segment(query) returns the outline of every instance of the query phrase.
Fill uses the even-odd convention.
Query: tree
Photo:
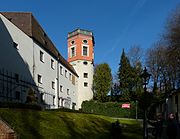
[[[163,41],[159,41],[155,43],[154,43],[152,47],[148,49],[147,53],[146,64],[152,76],[153,86],[153,91],[156,95],[161,90],[166,83],[167,71],[168,71],[167,68],[168,64],[166,56],[167,48],[164,43]]]
[[[128,57],[130,61],[130,63],[132,67],[132,81],[133,87],[131,93],[132,100],[137,100],[137,97],[141,94],[143,89],[142,86],[142,80],[140,76],[142,72],[142,63],[143,49],[139,46],[141,45],[134,45],[132,46],[131,46],[128,52]]]
[[[112,83],[112,79],[111,70],[108,64],[106,63],[102,63],[104,64],[100,64],[95,67],[94,77],[93,82],[94,91],[94,95],[98,100],[102,102],[106,101],[107,96],[111,88]]]
[[[140,46],[141,45],[132,45],[129,50],[128,52],[128,56],[130,63],[132,66],[133,67],[135,67],[141,63],[142,63],[141,60],[142,62],[143,50]]]
[[[131,93],[134,86],[133,68],[131,66],[129,60],[126,55],[124,51],[124,48],[121,56],[118,72],[119,83],[119,87],[122,95],[124,99],[124,100],[129,101],[130,101],[131,97]]]
[[[171,14],[166,27],[166,31],[164,35],[165,40],[168,45],[168,50],[169,50],[167,54],[168,60],[170,64],[169,63],[169,67],[172,71],[173,69],[173,74],[171,74],[172,89],[173,88],[179,88],[180,86],[180,4]]]

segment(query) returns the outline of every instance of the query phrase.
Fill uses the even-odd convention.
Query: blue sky
[[[63,57],[67,58],[67,34],[77,28],[87,29],[93,31],[95,38],[95,64],[99,64],[105,62],[109,64],[114,74],[117,71],[123,47],[127,53],[130,47],[134,45],[140,45],[144,49],[151,47],[153,43],[157,41],[163,31],[167,21],[167,19],[172,10],[176,8],[179,3],[180,5],[180,0],[1,0],[0,5],[0,11],[15,11],[32,12],[35,17],[39,22],[60,52]]]

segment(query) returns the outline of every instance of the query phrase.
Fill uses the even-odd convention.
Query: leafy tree
[[[102,63],[104,64],[100,64],[95,67],[94,78],[93,83],[94,91],[94,95],[98,100],[102,102],[106,101],[107,96],[111,88],[112,83],[112,79],[111,70],[108,64],[106,63]]]

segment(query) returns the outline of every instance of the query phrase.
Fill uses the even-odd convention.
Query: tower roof
[[[81,34],[89,36],[93,36],[93,33],[92,32],[87,30],[81,29],[77,28],[79,29],[77,29],[73,31],[68,33],[68,38],[72,37],[76,35]]]
[[[42,28],[40,24],[38,22],[34,17],[31,12],[0,12],[0,14],[2,14],[4,16],[11,22],[26,34],[39,44],[53,56],[59,61],[68,69],[77,76],[78,76],[76,72],[72,66],[63,58],[55,46],[45,32]]]

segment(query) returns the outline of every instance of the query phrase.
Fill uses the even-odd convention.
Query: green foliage
[[[27,109],[38,110],[42,110],[42,107],[40,105],[36,104],[26,104],[22,103],[8,102],[0,102],[0,108],[16,108]]]
[[[82,110],[83,112],[92,113],[96,114],[109,116],[112,117],[119,117],[124,118],[122,117],[131,118],[135,118],[136,111],[135,108],[135,103],[133,102],[131,102],[131,108],[129,109],[125,109],[121,108],[122,103],[114,102],[109,102],[103,103],[95,101],[84,101],[82,104]]]
[[[141,80],[140,76],[141,70],[141,64],[140,62],[136,62],[136,64],[134,64],[134,67],[132,67],[127,56],[126,55],[123,48],[123,50],[120,61],[118,73],[120,91],[121,91],[123,98],[126,101],[130,101],[134,100],[135,97],[136,99],[137,93],[141,92],[142,88]]]
[[[94,95],[98,100],[102,102],[107,101],[107,99],[106,101],[107,95],[111,88],[112,80],[111,70],[108,64],[105,63],[103,64],[96,65],[98,66],[95,68],[93,84],[94,91]]]

